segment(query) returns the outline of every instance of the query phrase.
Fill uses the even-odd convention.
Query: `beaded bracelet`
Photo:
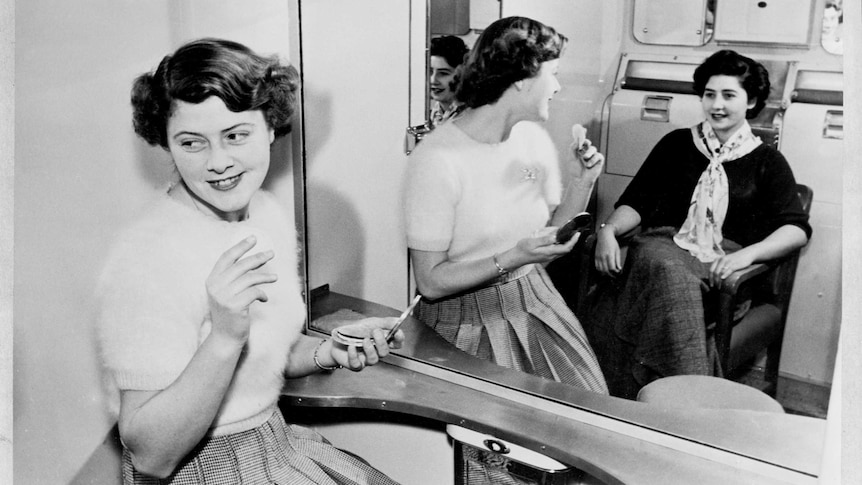
[[[317,347],[315,349],[313,356],[313,360],[316,366],[320,369],[324,371],[332,371],[343,368],[343,366],[336,364],[335,366],[329,367],[325,366],[320,363],[318,353],[319,355],[319,350],[326,340],[321,340]]]

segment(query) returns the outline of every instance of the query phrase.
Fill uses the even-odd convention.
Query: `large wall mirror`
[[[431,36],[458,35],[470,46],[485,24],[501,16],[526,15],[548,23],[574,40],[561,59],[559,77],[563,89],[554,100],[548,130],[562,154],[568,147],[569,129],[574,122],[583,123],[602,150],[607,127],[602,126],[605,98],[612,93],[622,51],[641,49],[643,54],[701,58],[728,45],[751,56],[777,62],[792,52],[799,66],[841,73],[840,56],[824,56],[819,34],[810,33],[802,49],[795,37],[787,48],[765,42],[754,32],[739,34],[738,40],[717,42],[716,36],[731,35],[722,29],[720,15],[741,1],[666,2],[671,5],[693,4],[703,17],[697,23],[702,29],[696,42],[670,46],[642,43],[633,31],[636,14],[628,1],[578,2],[575,9],[571,0],[408,0],[381,0],[360,5],[330,1],[300,1],[302,68],[304,79],[303,150],[305,241],[308,298],[311,308],[310,331],[329,333],[333,321],[361,316],[361,308],[335,308],[324,315],[313,308],[319,294],[337,294],[391,308],[395,314],[409,303],[413,291],[401,216],[399,187],[406,160],[406,128],[424,123],[429,109],[427,46]],[[821,375],[798,376],[826,382],[820,402],[827,403],[836,350],[841,288],[840,282],[824,295],[835,309],[826,325],[834,334],[819,339],[819,348],[786,350],[785,360],[795,351],[807,352],[803,366],[821,366]],[[811,12],[810,21],[827,25],[825,0],[804,0]],[[587,409],[638,424],[636,417],[617,413],[610,397],[607,404]],[[836,218],[825,223],[825,232],[840,239],[840,202]],[[409,344],[400,354],[407,359],[413,358]],[[826,408],[810,413],[825,418]],[[828,210],[813,215],[834,214],[835,206]],[[634,5],[662,3],[637,0]],[[822,185],[819,193],[831,192]],[[431,360],[422,364],[439,365]],[[367,27],[385,25],[385,29]]]

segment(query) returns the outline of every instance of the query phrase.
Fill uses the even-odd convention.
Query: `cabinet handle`
[[[669,122],[670,103],[673,98],[669,96],[648,95],[644,97],[641,113],[641,120],[659,122]]]
[[[843,140],[843,110],[827,110],[824,120],[823,131],[823,138],[828,139],[838,139]]]

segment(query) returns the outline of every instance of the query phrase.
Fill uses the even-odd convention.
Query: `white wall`
[[[6,2],[0,4],[0,483],[12,483],[12,450],[13,428],[12,405],[12,360],[13,344],[12,321],[12,299],[13,279],[11,270],[13,257],[13,230],[12,226],[14,203],[13,199],[14,185],[13,155],[14,147],[14,94],[13,90],[14,72],[14,4]]]
[[[67,483],[113,425],[103,413],[95,354],[90,331],[94,310],[91,296],[96,273],[111,234],[153,190],[164,186],[170,172],[166,154],[139,141],[131,129],[129,93],[133,77],[156,66],[161,57],[191,38],[208,35],[232,38],[263,52],[288,54],[288,1],[268,0],[247,4],[210,0],[196,2],[111,0],[70,2],[31,0],[16,2],[15,148],[14,329],[14,434],[15,484]],[[281,176],[273,188],[284,201],[292,202],[291,176]]]

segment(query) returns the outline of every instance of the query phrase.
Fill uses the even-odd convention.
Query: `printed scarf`
[[[721,247],[723,238],[721,230],[727,211],[729,196],[729,190],[727,176],[722,164],[739,158],[749,153],[762,143],[760,139],[754,135],[747,121],[722,145],[710,124],[705,121],[691,128],[694,143],[700,152],[711,161],[701,175],[693,192],[687,217],[679,231],[674,237],[675,243],[680,247],[687,250],[701,261],[708,263],[726,254]]]

